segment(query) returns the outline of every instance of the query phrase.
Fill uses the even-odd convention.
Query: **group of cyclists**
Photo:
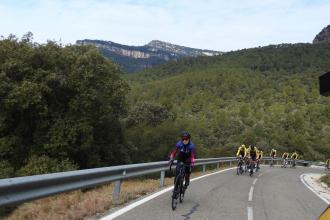
[[[184,179],[184,186],[182,181],[181,189],[182,188],[184,192],[187,188],[190,182],[190,178],[191,170],[195,165],[196,151],[195,146],[191,140],[191,136],[189,132],[185,131],[181,135],[181,139],[177,143],[174,150],[170,154],[170,168],[175,158],[177,160],[176,173],[175,179],[177,179],[179,173],[185,172],[182,179]],[[238,166],[237,170],[241,167],[244,173],[248,171],[253,174],[254,170],[258,171],[260,168],[259,164],[263,157],[263,151],[260,147],[259,149],[255,146],[247,146],[243,144],[239,146],[237,151],[236,156],[238,160]],[[284,152],[281,157],[283,162],[282,167],[287,167],[290,160],[291,167],[295,167],[296,163],[299,157],[298,153],[295,151],[292,153]],[[277,157],[277,149],[271,149],[270,154],[271,159],[270,162],[270,166],[273,166],[275,161]],[[330,159],[328,159],[325,164],[325,168],[330,171]],[[172,204],[173,200],[177,199],[177,195],[174,187],[172,198]],[[183,166],[179,167],[180,164],[186,164]],[[174,182],[175,187],[177,182]],[[181,202],[181,195],[180,200]]]
[[[185,181],[184,187],[187,188],[190,182],[190,177],[191,169],[195,164],[196,153],[195,146],[191,140],[191,136],[189,132],[185,131],[181,133],[181,139],[177,143],[174,150],[170,154],[170,163],[176,158],[178,162],[182,162],[189,165],[185,169]],[[263,151],[260,147],[259,149],[255,146],[247,146],[243,144],[238,148],[236,155],[238,161],[238,165],[242,166],[243,171],[248,171],[253,173],[255,169],[257,172],[260,168],[259,164],[263,157]],[[287,167],[290,158],[292,168],[294,167],[299,156],[295,150],[290,157],[290,153],[286,152],[282,153],[282,160],[283,162],[282,167]],[[271,149],[270,154],[271,160],[270,165],[273,166],[274,162],[277,157],[277,149]],[[328,163],[330,165],[330,159]],[[175,169],[178,170],[178,167]]]
[[[243,143],[238,149],[236,155],[238,159],[238,166],[242,166],[241,165],[245,168],[244,170],[246,171],[247,167],[250,172],[253,172],[254,164],[256,164],[256,171],[261,168],[259,166],[261,160],[263,156],[263,152],[262,149],[257,149],[257,147],[253,146],[246,147]],[[283,164],[282,167],[287,167],[288,162],[290,157],[290,155],[288,152],[284,152],[282,155]],[[277,150],[275,149],[271,149],[270,154],[271,159],[270,164],[272,167],[277,156]],[[299,156],[297,152],[295,150],[291,155],[291,162],[292,167],[295,167],[296,163],[296,159],[297,160]],[[243,166],[244,163],[245,166]]]
[[[256,168],[257,170],[260,169],[259,163],[263,156],[263,152],[262,149],[258,149],[257,147],[253,146],[246,147],[243,143],[238,149],[236,155],[239,161],[239,165],[243,167],[244,164],[244,171],[248,171],[253,172],[253,169]]]

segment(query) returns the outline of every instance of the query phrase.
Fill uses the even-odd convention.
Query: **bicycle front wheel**
[[[177,206],[179,194],[180,194],[179,189],[180,191],[180,176],[178,175],[175,180],[173,192],[172,197],[172,210],[175,210]]]

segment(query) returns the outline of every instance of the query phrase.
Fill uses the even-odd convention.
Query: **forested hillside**
[[[275,147],[280,152],[297,150],[305,160],[322,160],[330,156],[330,99],[319,95],[318,84],[318,77],[330,68],[330,44],[313,45],[309,44],[284,44],[231,52],[220,56],[180,60],[163,65],[132,76],[127,77],[131,86],[131,92],[129,97],[130,109],[127,121],[125,134],[127,141],[136,147],[136,161],[150,158],[154,160],[164,159],[165,154],[173,144],[173,138],[180,130],[185,129],[190,130],[197,145],[199,157],[214,157],[234,154],[239,144],[255,144],[266,152]]]

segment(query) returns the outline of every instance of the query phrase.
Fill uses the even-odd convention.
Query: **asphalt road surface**
[[[322,173],[322,170],[301,167],[293,168],[284,168],[263,166],[252,178],[246,174],[241,176],[236,175],[236,170],[230,170],[193,181],[187,190],[183,203],[179,203],[175,211],[171,209],[171,191],[163,194],[131,210],[114,219],[117,220],[165,220],[169,219],[178,220],[240,220],[246,219],[251,220],[315,220],[325,210],[328,205],[311,191],[301,182],[300,177],[301,173]]]

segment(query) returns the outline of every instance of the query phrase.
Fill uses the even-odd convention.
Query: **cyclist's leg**
[[[189,185],[190,181],[191,167],[187,166],[185,168],[185,182],[184,186],[187,187]]]

